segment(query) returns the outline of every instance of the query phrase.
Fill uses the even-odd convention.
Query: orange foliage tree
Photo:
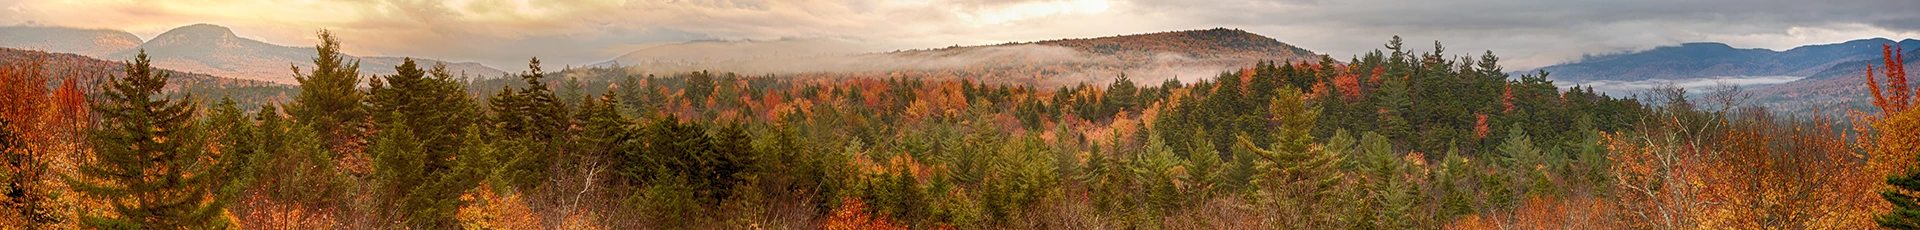
[[[1895,186],[1883,185],[1881,195],[1888,202],[1874,204],[1879,207],[1855,210],[1886,210],[1888,206],[1893,206],[1893,212],[1876,220],[1884,226],[1915,227],[1915,218],[1920,218],[1920,204],[1914,204],[1915,197],[1920,196],[1920,192],[1909,183],[1920,176],[1914,174],[1916,154],[1920,152],[1920,112],[1915,112],[1910,108],[1920,97],[1914,94],[1915,89],[1908,87],[1903,56],[1898,53],[1900,49],[1887,45],[1883,45],[1884,72],[1878,72],[1886,77],[1887,82],[1885,90],[1874,77],[1876,73],[1870,64],[1867,72],[1869,88],[1873,98],[1873,104],[1882,110],[1879,115],[1854,114],[1859,123],[1871,124],[1871,128],[1859,126],[1855,128],[1870,136],[1862,136],[1860,145],[1866,148],[1870,174],[1864,177],[1890,175],[1884,182]]]
[[[1708,199],[1721,203],[1705,214],[1704,225],[1714,228],[1754,229],[1782,227],[1800,229],[1857,229],[1870,227],[1864,215],[1851,215],[1840,211],[1859,207],[1874,201],[1871,195],[1875,183],[1850,179],[1860,176],[1859,164],[1852,148],[1845,137],[1833,134],[1832,121],[1818,117],[1805,121],[1783,120],[1770,116],[1759,108],[1750,108],[1734,114],[1721,145],[1709,166],[1715,169],[1704,174],[1700,183],[1717,185],[1706,189]]]
[[[30,228],[44,227],[43,224],[54,224],[61,221],[54,195],[53,172],[48,169],[50,158],[47,154],[54,152],[49,147],[56,146],[49,143],[54,133],[45,120],[50,115],[46,74],[43,70],[43,58],[32,57],[23,61],[6,63],[0,67],[0,119],[5,121],[3,129],[9,133],[14,145],[0,150],[0,174],[0,209],[1,224],[23,226]]]

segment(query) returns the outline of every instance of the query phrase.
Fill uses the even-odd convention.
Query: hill
[[[84,29],[60,27],[25,26],[7,26],[0,28],[0,47],[10,47],[22,49],[41,50],[74,53],[94,57],[101,57],[133,48],[141,44],[141,40],[137,36],[124,31],[101,29]]]
[[[1092,38],[1063,39],[975,46],[962,46],[877,53],[833,54],[825,48],[845,45],[846,41],[783,41],[812,45],[805,51],[790,52],[792,56],[764,56],[723,59],[692,60],[657,58],[653,59],[639,58],[660,50],[699,52],[701,47],[722,47],[745,46],[753,44],[698,42],[642,49],[598,66],[619,66],[635,74],[669,74],[708,70],[722,70],[751,75],[776,75],[819,78],[880,77],[908,77],[928,79],[974,79],[986,82],[1044,85],[1103,81],[1125,73],[1140,82],[1153,82],[1175,77],[1195,79],[1251,65],[1259,61],[1316,62],[1321,58],[1312,52],[1267,37],[1236,29],[1216,29],[1163,32]]]
[[[297,90],[288,85],[262,81],[229,78],[167,69],[159,70],[170,75],[165,91],[177,93],[183,92],[195,94],[204,99],[216,99],[227,95],[245,105],[257,105],[272,101],[286,102]],[[110,76],[124,76],[124,62],[102,60],[76,54],[28,50],[0,47],[0,63],[12,63],[25,62],[35,59],[42,61],[42,65],[48,74],[49,84],[56,84],[67,79],[73,79],[79,84],[85,86],[94,86],[103,85]],[[92,87],[81,87],[88,90]]]

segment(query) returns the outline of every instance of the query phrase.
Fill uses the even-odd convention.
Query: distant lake
[[[1690,93],[1704,93],[1721,84],[1729,84],[1741,86],[1745,89],[1749,90],[1767,85],[1786,83],[1806,78],[1803,76],[1720,76],[1716,77],[1683,79],[1652,79],[1636,81],[1623,81],[1605,80],[1582,82],[1560,82],[1556,80],[1555,85],[1563,89],[1574,86],[1591,87],[1596,91],[1618,96],[1632,95],[1657,86],[1668,85],[1684,88]]]

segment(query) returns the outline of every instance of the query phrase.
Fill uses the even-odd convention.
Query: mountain
[[[318,52],[311,47],[282,46],[238,36],[230,28],[209,24],[195,24],[172,29],[143,42],[131,33],[115,30],[17,26],[0,28],[0,47],[7,47],[63,53],[71,53],[109,60],[129,60],[144,48],[156,67],[220,76],[287,84],[296,84],[289,65],[312,69],[312,59]],[[424,66],[446,64],[450,71],[477,77],[490,77],[501,76],[506,72],[473,62],[454,63],[428,59],[415,59]],[[402,57],[362,57],[348,56],[362,62],[360,73],[387,75],[396,73],[393,68],[401,63]]]
[[[1842,43],[1802,46],[1784,51],[1776,51],[1765,49],[1738,49],[1722,43],[1703,42],[1659,47],[1644,51],[1585,57],[1580,61],[1538,68],[1551,73],[1553,78],[1558,81],[1585,82],[1596,81],[1638,81],[1656,79],[1674,80],[1739,76],[1782,76],[1805,77],[1815,75],[1841,63],[1880,58],[1879,48],[1881,44],[1897,43],[1891,39],[1874,38],[1849,41]],[[1896,42],[1903,47],[1920,47],[1920,40],[1907,39]]]
[[[308,70],[313,69],[312,58],[317,56],[317,51],[310,47],[283,46],[237,36],[231,29],[211,24],[195,24],[170,30],[151,39],[134,49],[114,53],[108,59],[119,60],[131,59],[140,48],[145,50],[156,66],[173,69],[246,79],[259,80],[288,84],[296,84],[289,64]],[[395,75],[393,67],[400,63],[400,57],[368,57],[364,58],[348,56],[361,61],[360,74]],[[453,73],[468,73],[472,76],[499,76],[505,72],[475,63],[451,63],[428,59],[415,59],[426,67],[445,62]]]
[[[141,40],[133,34],[123,31],[103,29],[84,29],[60,27],[25,26],[6,26],[0,28],[0,47],[10,47],[22,49],[73,53],[93,57],[101,57],[136,47],[141,44]]]
[[[1867,88],[1866,69],[1868,65],[1874,66],[1875,71],[1885,71],[1885,62],[1877,52],[1872,58],[1839,63],[1800,80],[1752,90],[1758,103],[1774,110],[1793,113],[1830,115],[1828,117],[1837,117],[1844,114],[1848,109],[1871,112],[1880,110],[1871,105],[1870,92]],[[1909,85],[1920,85],[1920,46],[1904,52],[1905,61],[1904,66],[1907,70]],[[1885,87],[1888,79],[1881,75],[1876,75],[1876,79]],[[1880,49],[1875,45],[1874,50]]]
[[[1321,60],[1319,55],[1274,39],[1237,29],[1213,29],[1163,32],[1091,38],[1062,39],[975,46],[954,46],[943,48],[852,54],[832,52],[858,43],[841,40],[783,40],[776,43],[805,44],[805,48],[782,51],[782,55],[765,55],[746,57],[687,59],[657,58],[669,53],[714,53],[762,44],[735,42],[696,42],[641,49],[598,66],[620,65],[632,72],[656,74],[672,74],[706,70],[725,71],[751,75],[773,74],[794,77],[842,78],[849,77],[907,77],[933,80],[946,79],[975,79],[983,82],[1054,85],[1106,80],[1122,74],[1130,76],[1136,82],[1152,82],[1176,77],[1201,78],[1251,65],[1259,61],[1314,62]]]

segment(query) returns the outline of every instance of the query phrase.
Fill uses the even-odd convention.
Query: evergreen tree
[[[1360,170],[1365,173],[1365,184],[1366,192],[1364,202],[1357,211],[1358,216],[1348,217],[1354,223],[1370,229],[1407,229],[1413,227],[1411,222],[1415,204],[1413,187],[1406,176],[1408,165],[1392,150],[1392,146],[1385,136],[1369,132],[1363,135],[1356,150],[1358,155],[1364,158],[1366,162],[1360,165]]]
[[[319,34],[321,44],[315,48],[318,54],[313,60],[316,67],[309,73],[295,78],[300,84],[300,93],[295,99],[295,104],[289,105],[287,109],[296,121],[311,127],[320,134],[325,148],[335,153],[358,153],[365,136],[367,112],[363,103],[365,93],[355,88],[360,84],[359,61],[346,62],[344,54],[340,53],[339,41],[328,31],[322,30]],[[296,67],[293,71],[299,76],[300,70]]]
[[[113,229],[141,229],[226,228],[232,226],[219,216],[225,208],[211,199],[212,181],[217,175],[210,166],[201,131],[193,117],[199,107],[190,96],[174,99],[159,95],[169,76],[152,68],[143,50],[132,62],[125,64],[126,77],[110,79],[110,85],[101,92],[102,100],[93,105],[93,110],[100,118],[98,125],[88,133],[93,151],[89,152],[94,162],[78,166],[79,176],[65,179],[73,189],[83,195],[103,201],[112,208],[113,215],[101,216],[81,214],[82,225],[94,228]]]
[[[417,228],[444,228],[457,226],[451,215],[458,202],[458,195],[476,185],[478,175],[462,174],[476,169],[461,169],[459,159],[482,158],[466,145],[476,137],[468,133],[473,117],[477,115],[471,100],[464,96],[465,88],[453,80],[442,65],[435,68],[432,78],[409,57],[395,67],[397,74],[370,81],[376,132],[368,152],[375,160],[375,178],[380,179],[389,198],[400,205],[396,210],[408,211],[400,214],[408,225]]]
[[[1394,140],[1405,141],[1412,138],[1415,131],[1410,116],[1410,110],[1413,105],[1408,87],[1408,78],[1401,76],[1386,76],[1376,94],[1381,118],[1379,118],[1379,129],[1383,135]]]
[[[704,71],[693,73],[688,77],[682,98],[691,100],[694,105],[699,106],[704,105],[705,100],[713,93],[716,84],[715,80],[711,73]]]
[[[214,106],[212,112],[208,115],[205,127],[212,131],[217,141],[218,151],[212,153],[215,164],[213,171],[215,175],[213,180],[215,197],[221,204],[232,204],[244,189],[250,187],[254,177],[259,173],[254,158],[260,157],[261,143],[258,131],[246,114],[241,111],[230,97],[223,97],[221,101]]]
[[[500,92],[489,98],[489,105],[493,113],[492,126],[495,137],[504,145],[501,151],[505,151],[499,160],[504,168],[500,175],[506,176],[509,184],[524,188],[537,186],[539,181],[546,178],[545,173],[551,164],[570,151],[552,148],[565,144],[571,136],[565,135],[572,125],[567,107],[545,83],[545,73],[541,70],[539,58],[529,60],[529,72],[519,75],[528,87],[516,91],[510,88],[503,88]],[[514,148],[532,150],[525,152],[513,152]]]
[[[1114,112],[1131,110],[1137,108],[1141,103],[1137,100],[1138,91],[1137,86],[1125,74],[1121,74],[1112,84],[1110,84],[1106,93],[1105,100],[1109,106],[1102,116],[1113,115]]]
[[[1885,179],[1885,183],[1894,187],[1896,189],[1881,191],[1880,196],[1894,206],[1890,212],[1881,214],[1875,217],[1876,223],[1881,227],[1893,229],[1920,229],[1920,198],[1910,195],[1914,191],[1920,191],[1920,170],[1908,170],[1909,172],[1905,174],[1890,175]]]

